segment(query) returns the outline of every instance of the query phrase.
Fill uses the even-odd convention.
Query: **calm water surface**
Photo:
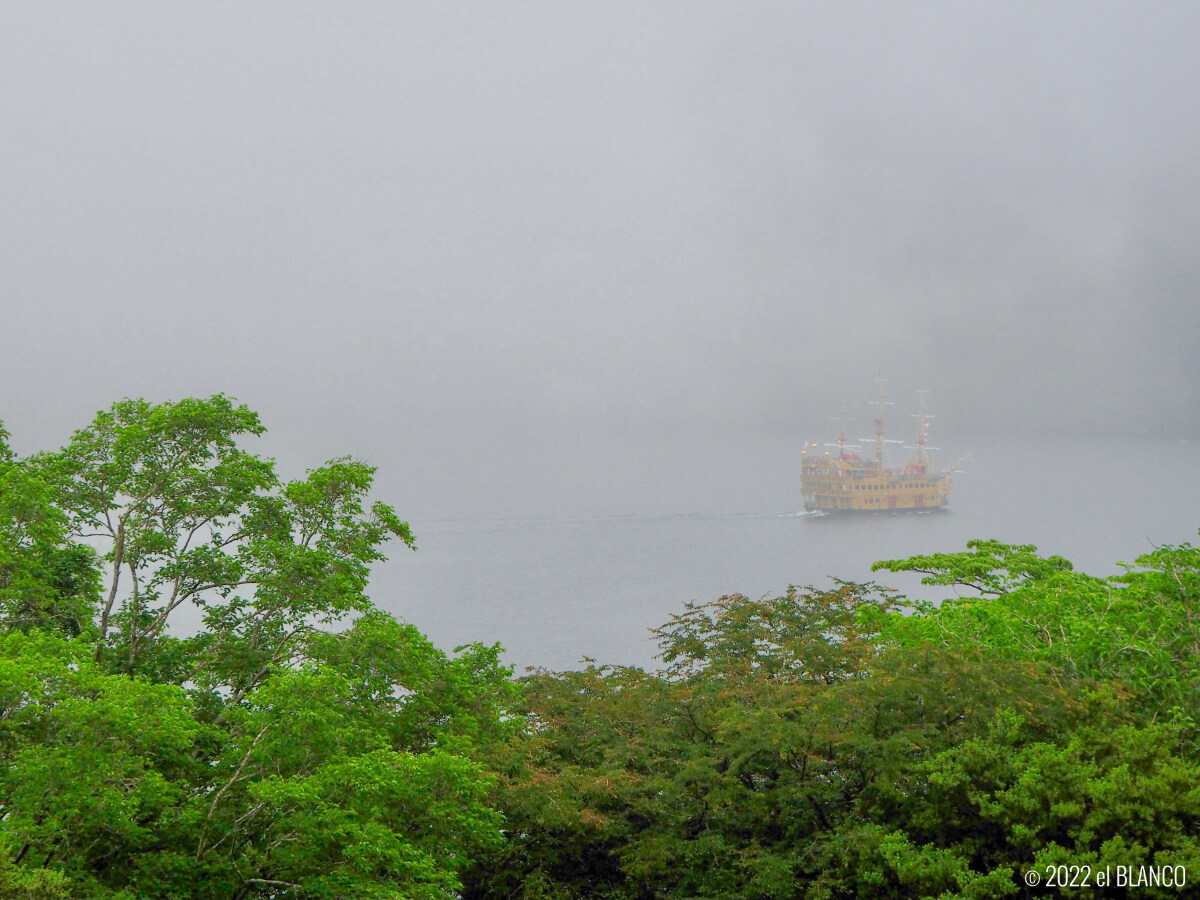
[[[740,448],[732,466],[730,448],[691,447],[662,452],[623,485],[617,458],[610,471],[591,463],[573,473],[570,458],[548,470],[544,460],[512,474],[510,499],[496,492],[481,513],[411,518],[420,548],[417,553],[398,552],[376,572],[371,591],[376,604],[414,623],[446,650],[474,640],[503,643],[512,665],[571,669],[585,656],[609,663],[653,666],[656,649],[647,629],[665,622],[688,600],[708,601],[733,591],[753,596],[781,593],[790,584],[827,585],[829,577],[876,581],[936,600],[946,592],[920,586],[916,576],[869,573],[872,561],[915,554],[958,550],[975,537],[1036,544],[1043,553],[1065,555],[1079,569],[1103,576],[1159,543],[1195,542],[1200,521],[1200,447],[1197,443],[1126,441],[1038,443],[987,441],[961,444],[975,452],[956,480],[951,509],[942,513],[812,517],[799,514],[799,475],[791,443]],[[571,497],[580,508],[541,515],[505,515],[506,507],[526,511],[545,479],[554,481],[554,498]],[[606,485],[599,494],[561,489],[573,481]]]

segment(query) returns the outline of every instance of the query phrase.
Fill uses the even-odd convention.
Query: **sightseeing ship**
[[[884,443],[902,443],[884,439],[883,408],[888,404],[880,382],[874,438],[875,459],[867,459],[857,454],[858,446],[846,444],[844,419],[837,443],[826,445],[838,451],[825,450],[821,455],[817,450],[817,443],[806,444],[802,451],[801,485],[805,509],[812,512],[873,512],[928,511],[946,508],[952,487],[952,475],[957,465],[946,471],[938,470],[928,453],[927,436],[928,415],[925,404],[925,391],[920,392],[919,426],[914,455],[902,467],[890,468],[883,465]]]

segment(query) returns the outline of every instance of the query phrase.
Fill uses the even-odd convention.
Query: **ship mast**
[[[824,445],[831,448],[835,447],[839,450],[838,459],[848,459],[847,450],[856,450],[860,449],[860,445],[847,443],[846,434],[846,423],[848,415],[848,406],[843,402],[841,418],[834,418],[832,421],[840,422],[840,428],[837,441],[836,443],[827,443]]]
[[[940,448],[928,446],[928,420],[935,416],[928,412],[926,398],[929,391],[919,390],[919,412],[912,415],[919,420],[918,434],[915,445],[905,445],[910,449],[916,450],[916,456],[908,462],[909,467],[915,467],[917,471],[924,472],[931,461],[924,453],[928,450],[936,450]]]
[[[927,442],[927,415],[926,399],[928,392],[927,390],[919,390],[919,411],[917,415],[919,422],[919,426],[918,435],[916,443],[917,447],[917,460],[919,465],[924,462],[924,449]]]
[[[893,405],[885,399],[884,388],[885,381],[882,377],[876,379],[878,388],[877,413],[875,420],[875,444],[876,458],[880,465],[883,466],[883,451],[884,437],[883,413],[885,405]]]

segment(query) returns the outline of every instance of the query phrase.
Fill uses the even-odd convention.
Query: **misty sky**
[[[586,435],[676,435],[695,440],[824,435],[843,401],[860,402],[884,374],[902,402],[926,387],[945,427],[961,432],[1194,435],[1200,410],[1200,103],[1200,5],[1189,3],[83,3],[9,3],[0,8],[0,414],[21,452],[54,447],[116,398],[230,394],[258,409],[275,438],[271,451],[313,463],[342,452],[419,468],[519,446],[533,434],[570,444]]]

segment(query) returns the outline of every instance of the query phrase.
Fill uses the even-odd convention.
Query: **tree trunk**
[[[124,552],[125,520],[123,516],[119,522],[113,549],[114,556],[113,571],[113,577],[107,602],[102,614],[100,624],[100,632],[94,661],[98,662],[102,659],[105,641],[109,624],[110,615],[114,604],[119,582],[121,568],[123,564]]]

